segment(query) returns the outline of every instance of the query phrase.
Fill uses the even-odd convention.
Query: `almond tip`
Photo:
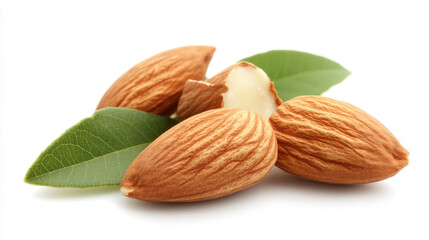
[[[121,186],[120,191],[123,195],[128,196],[130,192],[131,193],[133,190],[134,189],[123,187],[122,187]]]

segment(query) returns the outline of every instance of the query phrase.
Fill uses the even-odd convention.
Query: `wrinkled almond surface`
[[[213,199],[228,195],[253,185],[260,181],[274,165],[277,158],[277,142],[273,131],[268,121],[256,114],[247,110],[229,109],[216,109],[199,114],[180,123],[163,134],[152,143],[139,155],[126,172],[121,184],[121,192],[128,197],[157,202],[189,202]]]
[[[205,78],[206,70],[216,48],[208,46],[187,46],[166,51],[152,57],[141,62],[130,69],[119,78],[113,84],[107,91],[102,98],[97,108],[98,109],[106,107],[123,107],[132,108],[151,113],[169,116],[176,111],[178,102],[186,80],[191,79],[201,80]]]
[[[328,183],[347,184],[355,184],[375,182],[391,177],[408,164],[408,152],[398,141],[389,130],[373,117],[362,110],[350,104],[329,98],[317,96],[302,96],[290,100],[282,104],[271,116],[270,122],[274,129],[278,140],[279,157],[276,165],[286,171],[302,178]]]

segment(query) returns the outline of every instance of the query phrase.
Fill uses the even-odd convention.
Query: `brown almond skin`
[[[176,111],[178,102],[186,80],[191,79],[201,80],[205,78],[206,70],[216,48],[209,46],[187,46],[166,51],[156,55],[141,62],[130,69],[114,82],[101,99],[97,107],[99,109],[106,107],[126,107],[156,114],[169,116]]]
[[[408,164],[408,152],[385,126],[364,111],[348,103],[321,96],[300,96],[292,99],[280,105],[270,118],[270,122],[276,134],[279,152],[276,166],[290,173],[302,178],[321,182],[337,184],[361,184],[379,181],[393,176]]]
[[[188,80],[185,84],[182,95],[179,101],[178,108],[178,118],[180,122],[199,113],[212,109],[223,108],[224,105],[222,93],[228,92],[228,87],[224,84],[214,84],[202,81],[192,80]]]
[[[121,184],[121,192],[128,197],[149,201],[160,202],[192,202],[213,199],[225,196],[249,187],[259,182],[270,170],[274,165],[277,159],[277,143],[274,132],[268,122],[257,114],[246,110],[230,109],[215,109],[199,114],[184,121],[173,127],[158,138],[139,155],[126,172]]]
[[[186,83],[179,101],[177,114],[180,122],[192,116],[205,111],[218,108],[222,108],[224,105],[222,93],[228,92],[228,88],[226,85],[226,79],[232,70],[237,67],[249,67],[256,68],[256,66],[248,62],[238,62],[205,81],[188,80]],[[274,96],[276,102],[279,106],[282,102],[278,96],[276,91],[272,82],[271,81],[270,89]]]

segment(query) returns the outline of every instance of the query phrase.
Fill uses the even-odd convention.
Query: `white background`
[[[245,239],[275,238],[281,239],[429,239],[428,223],[429,147],[428,78],[429,62],[429,3],[423,1],[247,1],[42,1],[7,0],[2,2],[1,69],[1,145],[0,239]],[[28,185],[23,182],[25,173],[41,151],[64,131],[83,118],[91,115],[104,92],[117,77],[141,60],[168,49],[193,44],[217,46],[217,50],[206,75],[211,76],[242,58],[273,49],[288,49],[304,51],[324,56],[337,61],[351,71],[352,75],[323,95],[352,103],[373,115],[388,127],[410,152],[410,164],[394,177],[378,183],[356,186],[338,186],[322,184],[297,179],[275,168],[260,184],[228,197],[217,200],[188,204],[164,204],[144,202],[123,197],[116,187],[88,189],[58,189]]]

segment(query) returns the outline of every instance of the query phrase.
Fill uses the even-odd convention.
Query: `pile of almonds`
[[[364,111],[348,103],[321,96],[301,96],[282,103],[278,97],[272,82],[262,70],[248,62],[238,62],[211,78],[204,81],[207,68],[216,48],[207,46],[189,46],[166,51],[141,62],[122,75],[107,91],[98,105],[98,109],[106,107],[125,107],[166,116],[176,113],[180,122],[151,143],[131,164],[121,183],[121,192],[126,196],[143,200],[161,202],[187,202],[207,200],[222,197],[252,186],[262,180],[275,165],[287,172],[305,179],[334,184],[360,184],[378,181],[391,177],[408,164],[408,152],[386,127]]]

